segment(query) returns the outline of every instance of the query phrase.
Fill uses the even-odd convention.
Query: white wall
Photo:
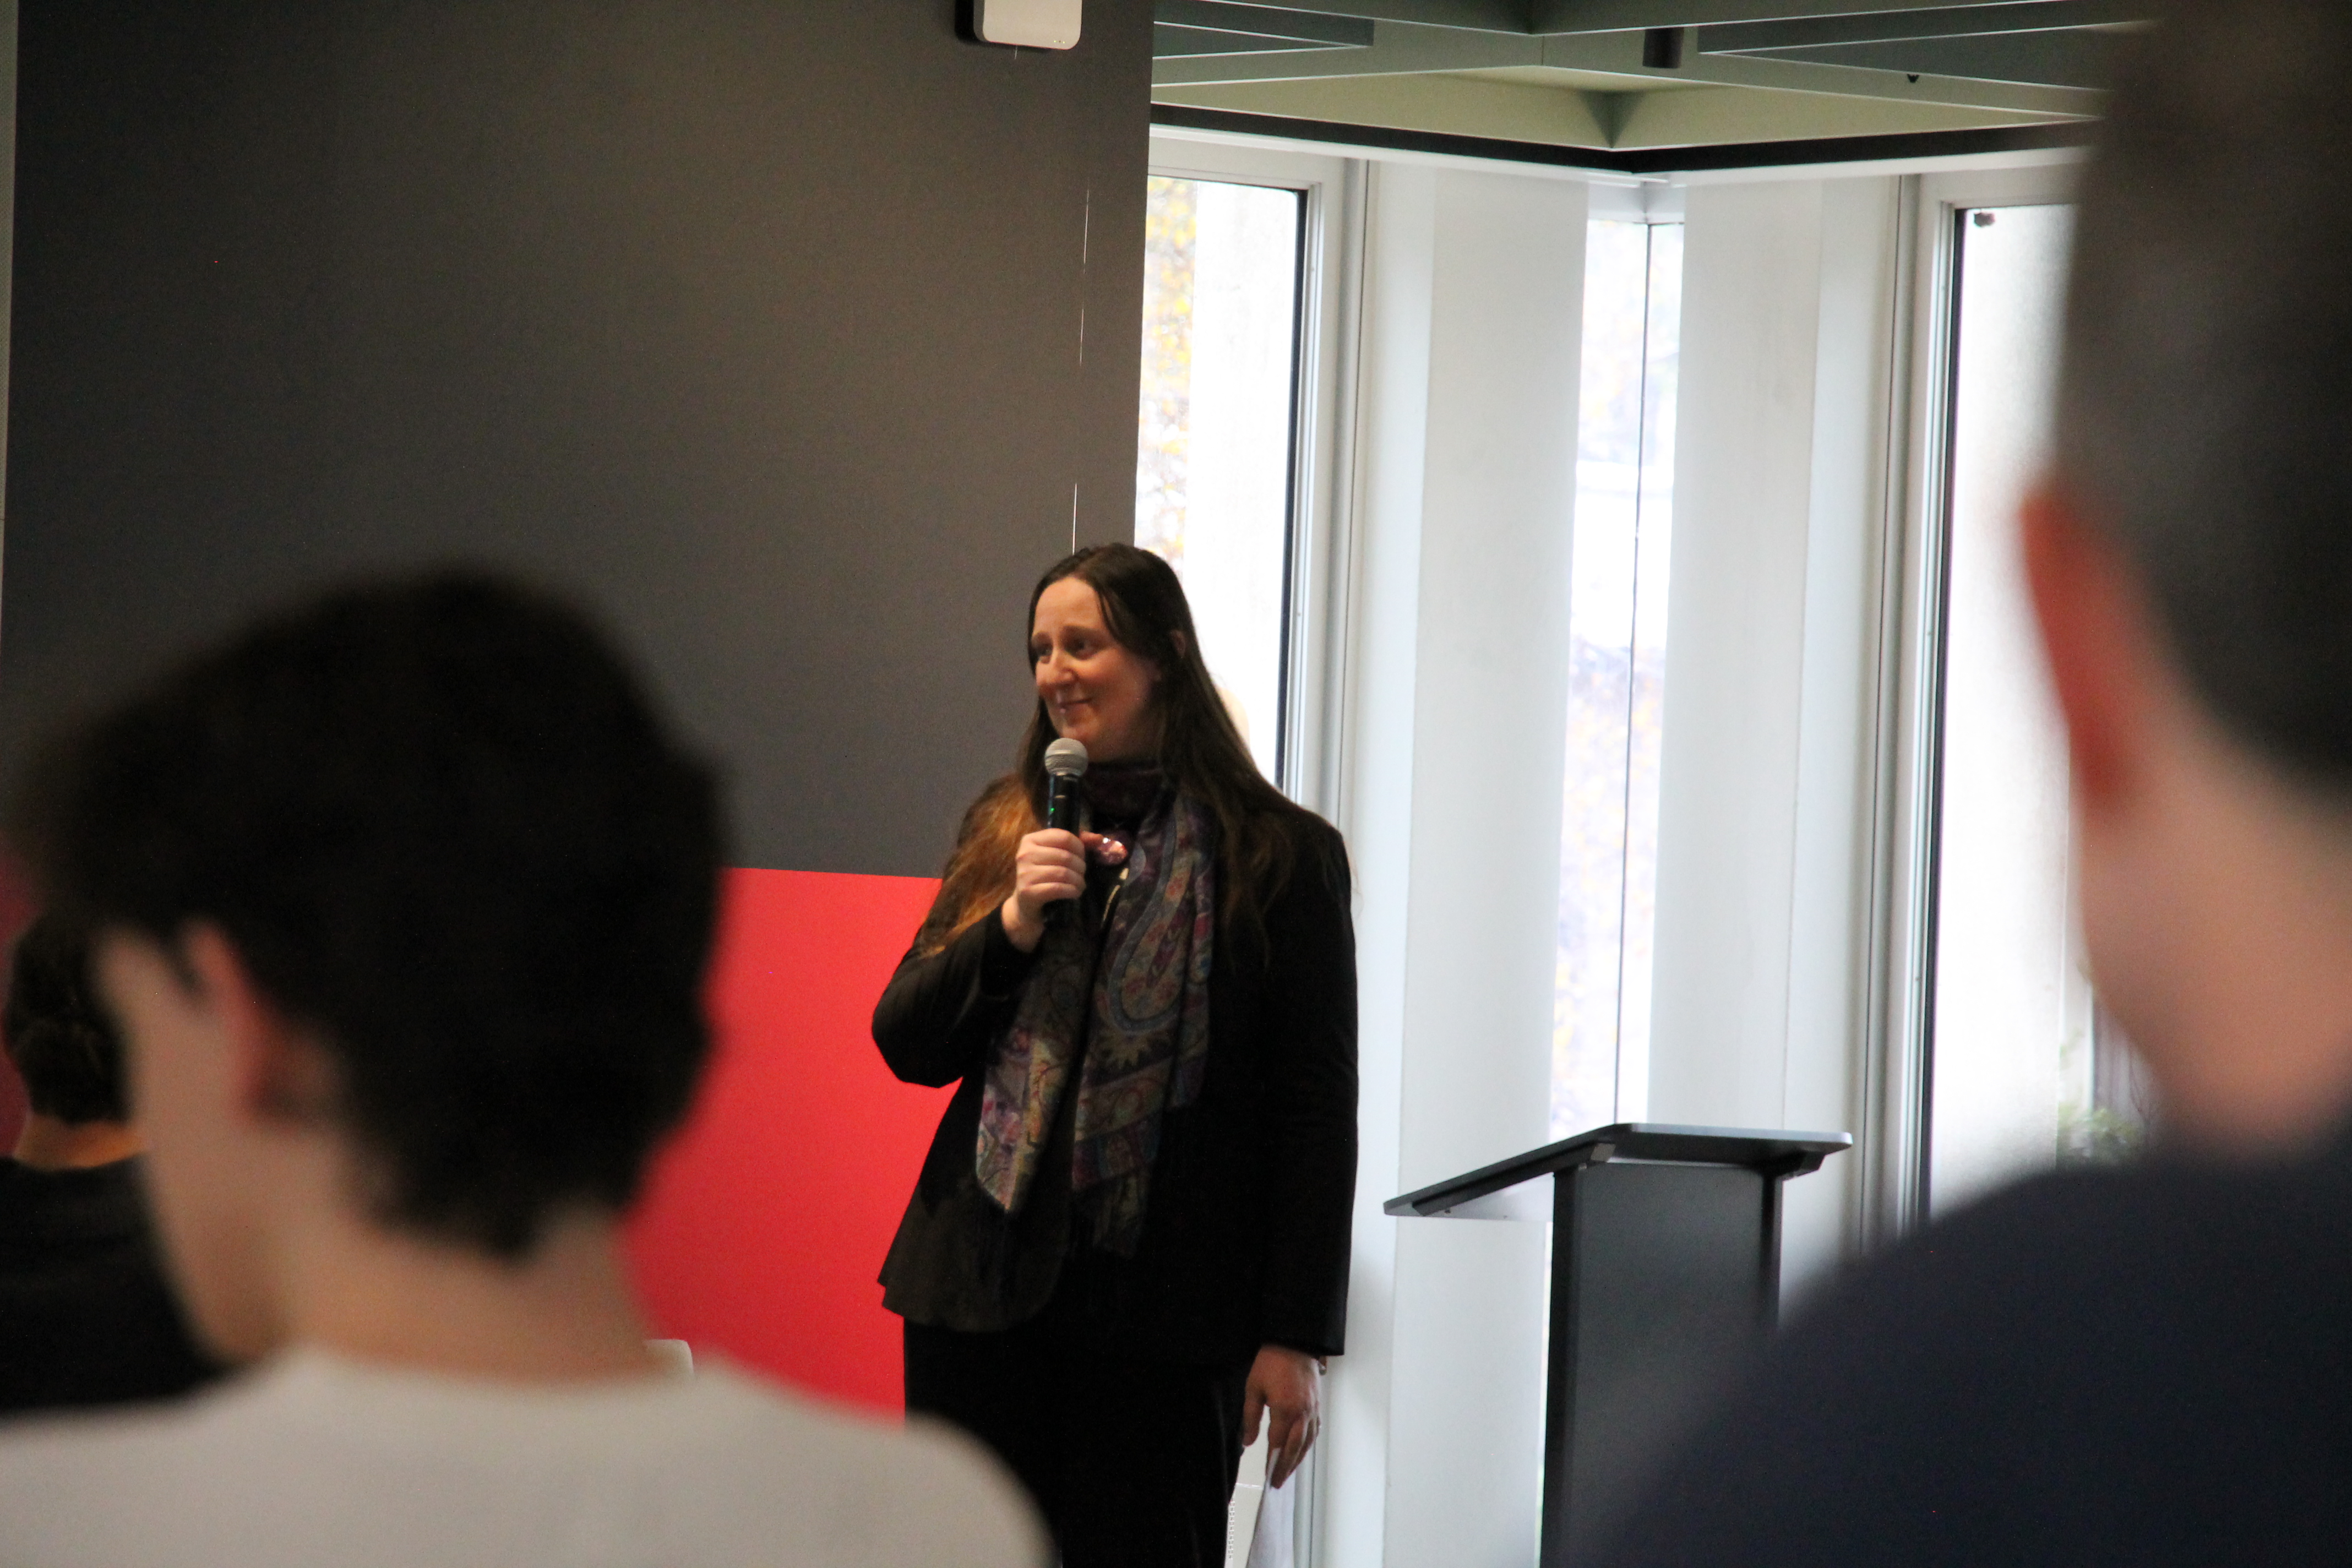
[[[1322,1536],[1325,1563],[1420,1568],[1517,1568],[1534,1559],[1539,1496],[1547,1226],[1383,1217],[1379,1205],[1397,1194],[1546,1141],[1579,353],[1586,189],[1570,181],[1387,165],[1375,171],[1367,216],[1363,368],[1359,384],[1357,583],[1347,819],[1361,893],[1363,1140],[1349,1354],[1334,1368]]]
[[[1421,500],[1424,481],[1435,184],[1375,167],[1367,187],[1357,400],[1354,554],[1356,565],[1346,667],[1342,828],[1349,843],[1357,899],[1357,956],[1360,982],[1360,1146],[1346,1355],[1337,1360],[1327,1385],[1328,1422],[1320,1450],[1322,1563],[1374,1564],[1383,1562],[1394,1335],[1397,1223],[1381,1215],[1381,1202],[1397,1192],[1402,1110],[1403,1007],[1410,856]]]
[[[1364,1139],[1349,1353],[1334,1370],[1318,1559],[1328,1565],[1531,1563],[1538,1492],[1546,1226],[1382,1218],[1384,1197],[1543,1142],[1549,1029],[1585,190],[1570,182],[1388,163],[1373,171],[1365,248],[1343,816],[1362,888]],[[1908,197],[1899,174],[1741,179],[1688,187],[1649,1110],[1655,1121],[1862,1131],[1871,1068],[1874,889],[1895,734],[1884,733],[1900,563],[1910,389]],[[1789,1187],[1783,1295],[1799,1296],[1860,1247],[1867,1156],[1857,1152]]]
[[[1898,250],[1897,180],[1875,177],[1709,184],[1687,192],[1676,493],[1661,802],[1650,1116],[1657,1121],[1837,1131],[1861,1127],[1881,571],[1890,519],[1887,468]],[[1845,1155],[1789,1187],[1783,1290],[1799,1292],[1852,1248],[1858,1235],[1863,1161]]]

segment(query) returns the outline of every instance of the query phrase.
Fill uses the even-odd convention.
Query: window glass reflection
[[[1135,541],[1170,560],[1186,586],[1206,660],[1266,775],[1278,780],[1282,733],[1303,195],[1296,190],[1155,175],[1149,185]]]
[[[2000,1184],[2071,1159],[2116,1158],[2137,1145],[2147,1099],[2127,1045],[2096,1009],[2080,937],[2071,866],[2068,760],[2025,595],[2014,527],[2019,504],[2046,459],[2072,209],[2059,205],[1978,209],[1959,216],[1939,776],[1928,1179],[1931,1212],[1944,1212]]]
[[[1554,1137],[1645,1114],[1660,743],[1662,733],[1683,228],[1678,225],[1596,220],[1588,226],[1570,613],[1570,695],[1568,708],[1550,1121]]]

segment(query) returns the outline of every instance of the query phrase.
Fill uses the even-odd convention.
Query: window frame
[[[1618,957],[1615,997],[1617,1018],[1612,1047],[1612,1059],[1610,1121],[1639,1121],[1646,1118],[1648,1041],[1645,1022],[1641,1058],[1641,1091],[1629,1097],[1626,1087],[1628,1079],[1625,1053],[1625,993],[1633,971],[1626,963],[1625,952],[1630,935],[1627,921],[1633,868],[1633,799],[1629,767],[1628,786],[1621,801],[1618,879],[1620,913],[1617,938]],[[1640,226],[1645,232],[1645,260],[1643,296],[1644,316],[1643,342],[1646,356],[1649,331],[1655,321],[1656,302],[1653,291],[1656,280],[1655,232],[1661,227],[1685,228],[1685,216],[1682,202],[1643,201],[1645,193],[1626,186],[1612,190],[1609,200],[1595,196],[1589,200],[1586,263],[1584,280],[1589,309],[1591,273],[1590,238],[1591,226],[1603,223]],[[1667,580],[1645,585],[1641,580],[1638,561],[1630,618],[1633,635],[1629,648],[1629,701],[1635,694],[1641,648],[1642,605],[1646,594],[1660,595],[1658,608],[1662,614],[1664,597],[1670,593],[1671,551],[1661,559],[1670,571]],[[1637,534],[1634,547],[1638,555],[1641,509],[1648,505],[1646,479],[1649,437],[1645,428],[1635,461]],[[1581,420],[1577,436],[1580,469],[1575,527],[1581,530],[1585,518],[1581,472]],[[1556,1011],[1552,1092],[1559,1094],[1558,1015]],[[1574,765],[1564,759],[1561,781],[1564,805]],[[1589,338],[1580,343],[1580,379],[1591,353]],[[1571,688],[1574,653],[1575,619],[1572,610],[1570,619]],[[1553,1136],[1565,1137],[1585,1129],[1554,1125]],[[1646,804],[1654,818],[1659,805],[1654,797]],[[1561,858],[1563,886],[1567,876],[1565,847]],[[1655,870],[1654,861],[1651,868],[1654,903]],[[1672,489],[1672,464],[1668,464],[1668,490]],[[1645,363],[1642,374],[1645,384],[1650,372]],[[1628,734],[1627,760],[1632,758],[1631,738]],[[1644,974],[1643,984],[1646,990],[1651,978]],[[1667,500],[1667,514],[1671,519],[1672,500]],[[1563,948],[1561,962],[1565,969],[1567,957]],[[1680,284],[1677,277],[1676,291],[1678,299]],[[1646,387],[1642,395],[1646,405]],[[1675,331],[1679,340],[1679,321]]]
[[[1283,682],[1276,784],[1294,799],[1328,817],[1339,809],[1340,748],[1336,725],[1343,710],[1345,623],[1352,552],[1347,517],[1348,480],[1352,463],[1342,390],[1354,358],[1355,281],[1360,271],[1363,165],[1355,160],[1294,151],[1265,139],[1154,127],[1149,163],[1150,175],[1258,185],[1298,192],[1302,204],[1293,379],[1290,486],[1286,563]]]
[[[1970,168],[1906,177],[1898,210],[1898,274],[1908,298],[1897,302],[1897,363],[1906,366],[1891,425],[1903,448],[1889,471],[1900,476],[1898,547],[1886,556],[1880,679],[1881,752],[1877,771],[1881,833],[1874,865],[1873,1042],[1863,1096],[1865,1143],[1874,1154],[1864,1184],[1864,1241],[1882,1245],[1916,1229],[1928,1218],[1943,723],[1953,469],[1951,453],[1961,216],[1970,209],[2068,204],[2074,200],[2081,153],[2022,156],[2007,166]]]
[[[1358,553],[1352,511],[1355,472],[1353,384],[1360,356],[1367,165],[1362,160],[1304,152],[1273,139],[1154,126],[1148,166],[1150,175],[1262,185],[1300,192],[1302,204],[1292,405],[1292,454],[1286,566],[1279,787],[1294,800],[1332,821],[1344,821],[1346,752],[1342,731],[1351,675],[1348,653]],[[1294,1515],[1293,1548],[1297,1563],[1316,1563],[1321,1557],[1323,1447],[1318,1444],[1290,1485],[1301,1495]]]

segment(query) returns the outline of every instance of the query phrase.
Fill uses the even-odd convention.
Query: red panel
[[[949,1092],[899,1084],[884,1067],[867,1032],[872,1006],[936,890],[931,879],[738,869],[730,873],[710,991],[718,1048],[696,1111],[660,1158],[628,1234],[639,1289],[660,1330],[824,1394],[895,1411],[902,1405],[899,1321],[883,1310],[875,1277]],[[0,864],[0,955],[31,913],[16,879]],[[0,1152],[13,1146],[23,1107],[21,1085],[0,1057]]]
[[[25,1089],[21,1079],[5,1058],[0,1058],[0,1153],[5,1153],[15,1147],[27,1109]]]
[[[900,1084],[886,1069],[868,1034],[872,1007],[937,889],[930,879],[740,869],[730,872],[710,992],[718,1049],[699,1101],[684,1130],[657,1163],[647,1194],[630,1222],[630,1247],[640,1290],[660,1331],[823,1394],[891,1411],[902,1407],[899,1321],[883,1310],[876,1276],[949,1093]]]

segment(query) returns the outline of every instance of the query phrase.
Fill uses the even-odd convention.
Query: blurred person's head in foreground
[[[2196,1144],[2249,1152],[2305,1143],[2352,1113],[2352,185],[2343,159],[2352,138],[2352,8],[2335,0],[2214,0],[2179,5],[2128,47],[2124,72],[2081,190],[2053,474],[2024,511],[2025,562],[2070,742],[2086,933],[2097,986],[2156,1072],[2171,1129]]]
[[[126,1037],[162,1230],[200,1327],[228,1355],[248,1357],[316,1332],[354,1348],[445,1332],[434,1357],[458,1368],[485,1360],[506,1286],[625,1302],[612,1234],[658,1138],[681,1117],[707,1052],[699,987],[711,937],[721,831],[711,774],[668,734],[636,680],[597,632],[567,607],[488,577],[451,574],[341,591],[272,618],[190,661],[71,733],[37,765],[14,819],[14,836],[52,910],[91,934],[93,973]],[[625,1307],[579,1318],[583,1342],[542,1347],[551,1372],[639,1352]],[[441,1327],[411,1321],[423,1296]]]
[[[2116,89],[2080,188],[2052,470],[2021,511],[2023,562],[2069,744],[2081,907],[2094,980],[2157,1074],[2168,1154],[2122,1168],[2061,1170],[1948,1208],[1919,1234],[1826,1289],[1659,1478],[1607,1560],[1616,1568],[1783,1564],[2339,1563],[2352,1521],[2352,6],[2340,0],[2159,0],[2157,25],[2118,40]]]
[[[36,920],[18,939],[11,961],[5,1012],[0,1012],[0,1039],[25,1088],[28,1110],[13,1152],[19,1163],[42,1169],[68,1169],[110,1163],[137,1153],[141,1140],[131,1127],[122,1047],[118,1033],[89,989],[87,943],[79,932],[53,916]]]

